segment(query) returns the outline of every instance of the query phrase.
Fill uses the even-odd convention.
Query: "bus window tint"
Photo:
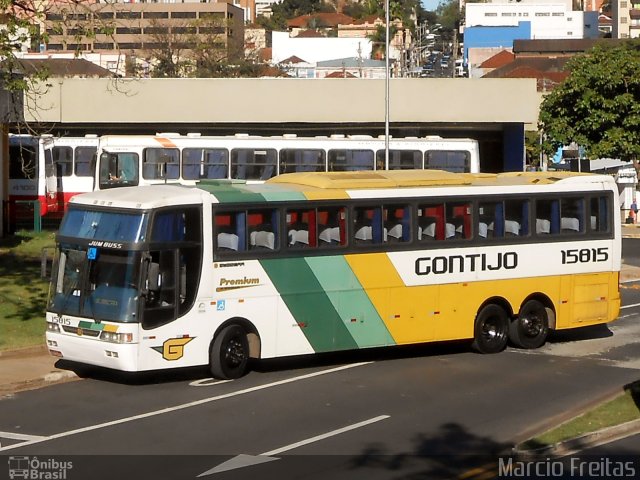
[[[240,234],[244,232],[244,227],[240,228],[238,220],[244,223],[244,220],[239,213],[233,212],[216,212],[214,219],[214,233],[216,240],[216,249],[223,251],[236,251],[245,250],[245,244],[240,242]],[[244,239],[244,234],[242,238]]]
[[[143,162],[142,173],[144,179],[179,179],[179,150],[175,148],[146,148],[143,152]]]
[[[35,179],[37,170],[37,151],[35,146],[15,145],[11,145],[9,149],[9,157],[10,161],[9,166],[9,179]]]
[[[422,169],[422,152],[415,150],[389,150],[389,170],[410,169]],[[378,170],[385,169],[385,150],[378,150],[376,153],[376,169]]]
[[[75,151],[75,162],[74,167],[75,175],[81,177],[90,177],[94,175],[97,147],[77,147]]]
[[[73,172],[73,149],[68,146],[57,146],[52,148],[53,161],[56,167],[56,173],[58,177],[65,176],[71,176]]]
[[[353,211],[353,234],[356,245],[362,245],[381,244],[384,236],[382,210],[381,206],[369,206],[365,207],[356,207]]]
[[[233,149],[231,153],[231,172],[232,178],[248,180],[266,180],[276,175],[277,153],[275,149]]]
[[[322,207],[317,209],[317,214],[316,218],[317,222],[317,230],[318,239],[317,243],[319,247],[329,247],[342,246],[346,245],[346,211],[344,207]]]
[[[247,220],[248,244],[250,250],[259,250],[268,252],[272,252],[277,249],[278,218],[280,213],[275,209],[266,209],[264,210],[249,210],[247,213]]]
[[[374,170],[374,152],[371,150],[351,150],[335,149],[328,152],[329,167],[329,171],[349,171],[370,170]]]
[[[560,225],[562,234],[572,234],[581,233],[585,231],[584,213],[585,211],[583,198],[573,197],[568,197],[566,198],[562,198],[560,207],[561,211]]]
[[[472,235],[472,204],[467,202],[462,203],[454,202],[446,202],[446,214],[445,239],[470,239]]]
[[[504,202],[505,214],[504,232],[506,236],[524,236],[529,235],[529,203],[527,200],[515,199],[510,199]]]
[[[405,205],[384,205],[383,210],[384,227],[383,234],[383,240],[390,243],[399,242],[406,242],[410,241],[411,235],[411,210],[409,206]]]
[[[214,232],[216,239],[216,249],[220,252],[236,251],[240,252],[249,250],[269,253],[278,250],[278,238],[279,213],[278,209],[255,209],[255,210],[228,212],[215,212],[214,221]]]
[[[590,231],[607,232],[609,231],[608,209],[609,201],[608,197],[602,196],[598,197],[592,197],[590,200]]]
[[[481,238],[487,238],[504,237],[504,202],[479,202],[478,219],[478,236]]]
[[[187,180],[210,179],[223,179],[228,177],[229,158],[228,151],[224,149],[194,148],[186,148],[182,150],[182,178]]]
[[[445,214],[444,204],[437,204],[429,204],[419,205],[418,210],[418,220],[417,237],[419,241],[440,240],[445,240],[445,229],[444,212]]]
[[[280,173],[307,172],[314,172],[325,171],[326,162],[324,150],[302,149],[282,149],[280,152]]]
[[[315,213],[315,209],[292,209],[286,211],[286,220],[287,244],[289,248],[299,248],[316,247],[317,245],[315,232],[316,230]]]
[[[560,231],[560,222],[559,201],[556,199],[538,199],[535,204],[535,213],[536,233],[537,235],[558,234]]]
[[[424,169],[432,169],[445,170],[457,173],[470,172],[470,154],[466,151],[443,151],[433,150],[425,152]]]
[[[129,185],[137,185],[138,181],[138,164],[139,158],[137,154],[131,152],[113,153],[103,152],[100,157],[100,164],[99,181],[102,188],[109,188],[113,186],[119,186],[118,183]]]

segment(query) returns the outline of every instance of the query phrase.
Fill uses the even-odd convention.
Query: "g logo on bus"
[[[185,338],[177,338],[169,339],[164,342],[162,346],[151,347],[156,351],[162,354],[162,355],[165,360],[172,361],[178,360],[184,356],[184,346],[196,337],[187,337]]]

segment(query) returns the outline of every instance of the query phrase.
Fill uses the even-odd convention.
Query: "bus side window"
[[[604,232],[609,232],[608,209],[609,202],[607,197],[602,196],[600,197],[594,197],[590,199],[590,220],[589,225],[591,231]]]
[[[481,202],[479,205],[478,220],[478,236],[482,238],[498,238],[504,236],[504,207],[503,202]]]
[[[346,219],[345,208],[341,207],[326,207],[322,208],[318,208],[317,213],[318,245],[321,247],[330,247],[346,244],[346,234],[345,223]]]
[[[561,198],[561,233],[569,234],[582,233],[585,231],[584,213],[584,200],[581,198],[575,197]]]
[[[278,225],[279,211],[276,209],[269,209],[265,210],[251,210],[247,212],[247,225],[248,229],[249,249],[256,250],[275,251],[278,247]]]
[[[312,238],[310,234],[311,230],[309,223],[315,217],[311,210],[296,209],[298,210],[287,210],[286,215],[287,244],[289,248],[304,248],[314,246],[310,241]]]
[[[430,205],[421,205],[418,209],[418,225],[417,232],[419,241],[432,240],[445,240],[445,234],[444,209],[444,204],[432,204]]]
[[[410,240],[410,208],[407,206],[385,206],[383,210],[384,228],[384,242],[405,242]]]
[[[505,201],[505,225],[504,229],[507,236],[525,236],[529,234],[529,202],[525,200],[516,199]]]
[[[383,228],[381,207],[358,207],[354,209],[354,217],[353,221],[354,231],[354,239],[356,244],[379,244],[383,242],[384,233]]]
[[[558,200],[554,199],[540,199],[536,201],[536,211],[535,215],[536,221],[536,232],[539,235],[554,234],[560,233],[560,227],[561,223],[560,218],[560,209]]]
[[[471,203],[447,203],[447,208],[445,238],[448,239],[471,239],[472,211],[472,207]]]

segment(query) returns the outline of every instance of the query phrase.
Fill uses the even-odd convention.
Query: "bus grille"
[[[97,330],[88,329],[84,328],[68,326],[63,326],[63,330],[67,333],[74,334],[80,336],[85,336],[95,338],[99,336],[101,332]]]

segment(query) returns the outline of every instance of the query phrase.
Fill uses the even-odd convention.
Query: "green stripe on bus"
[[[337,350],[356,349],[358,345],[352,337],[326,293],[304,258],[292,258],[288,259],[261,260],[260,262],[286,305],[314,350],[318,352]]]
[[[307,262],[320,283],[352,336],[360,348],[395,344],[394,340],[380,316],[344,257],[340,256],[307,258]]]

